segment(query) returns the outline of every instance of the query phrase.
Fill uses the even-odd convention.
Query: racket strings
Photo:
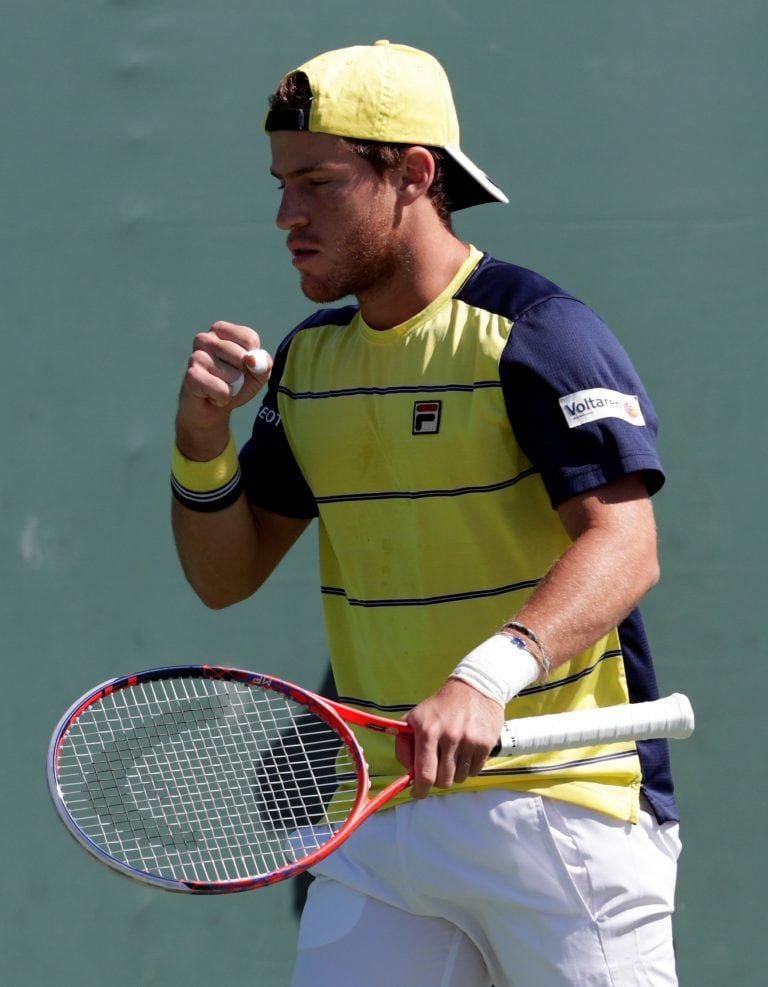
[[[210,882],[235,880],[272,873],[317,850],[350,813],[357,799],[357,774],[354,759],[333,729],[305,706],[279,693],[215,678],[168,678],[121,689],[88,706],[72,723],[61,744],[58,757],[59,790],[69,813],[88,839],[128,866],[175,880]]]

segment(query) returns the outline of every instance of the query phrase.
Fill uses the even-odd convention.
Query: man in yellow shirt
[[[637,603],[659,577],[651,496],[664,481],[655,446],[655,412],[624,350],[602,321],[579,301],[538,274],[483,254],[454,235],[451,216],[458,209],[507,197],[463,152],[448,80],[436,60],[414,48],[380,43],[322,54],[286,76],[273,96],[265,126],[282,195],[277,217],[306,296],[322,306],[353,295],[355,304],[318,311],[287,336],[272,359],[253,328],[221,321],[197,336],[179,401],[172,481],[174,530],[186,576],[208,606],[225,607],[254,593],[314,518],[318,519],[322,592],[334,680],[345,703],[405,717],[415,730],[414,742],[365,741],[375,786],[412,765],[416,779],[406,801],[372,819],[320,867],[302,921],[294,985],[342,983],[444,985],[676,984],[670,922],[679,841],[666,744],[658,741],[487,761],[505,718],[656,698],[656,682]],[[238,456],[231,439],[230,415],[268,384],[250,440]]]

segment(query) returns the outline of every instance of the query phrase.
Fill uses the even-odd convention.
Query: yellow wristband
[[[200,462],[188,459],[182,455],[174,443],[172,465],[171,486],[174,498],[187,508],[194,511],[210,513],[224,510],[238,500],[244,487],[243,479],[233,438],[230,433],[229,443],[221,455],[210,461]]]
[[[233,436],[230,432],[229,441],[224,451],[217,457],[211,460],[202,462],[188,459],[180,452],[174,442],[172,458],[172,475],[182,488],[198,493],[211,492],[226,487],[239,471],[239,462]]]

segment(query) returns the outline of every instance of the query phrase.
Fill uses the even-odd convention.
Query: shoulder
[[[531,310],[548,302],[582,304],[568,292],[547,278],[529,269],[497,259],[485,253],[476,268],[457,294],[457,298],[467,304],[516,321]]]
[[[456,297],[475,308],[488,311],[507,319],[513,326],[502,359],[502,365],[517,362],[548,363],[553,360],[559,365],[585,366],[608,359],[623,362],[628,358],[616,336],[599,315],[578,298],[549,279],[529,269],[498,260],[486,254]]]
[[[485,253],[475,270],[456,297],[476,309],[484,310],[506,319],[514,325],[516,331],[511,334],[508,348],[529,344],[541,349],[550,346],[558,348],[572,344],[579,348],[587,336],[593,344],[597,339],[613,340],[613,335],[603,320],[581,300],[549,279],[529,269],[498,260]]]

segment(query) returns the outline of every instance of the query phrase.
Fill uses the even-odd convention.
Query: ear
[[[406,202],[412,202],[426,195],[435,177],[436,168],[434,159],[429,151],[425,147],[413,146],[405,150],[399,166],[399,192]]]

